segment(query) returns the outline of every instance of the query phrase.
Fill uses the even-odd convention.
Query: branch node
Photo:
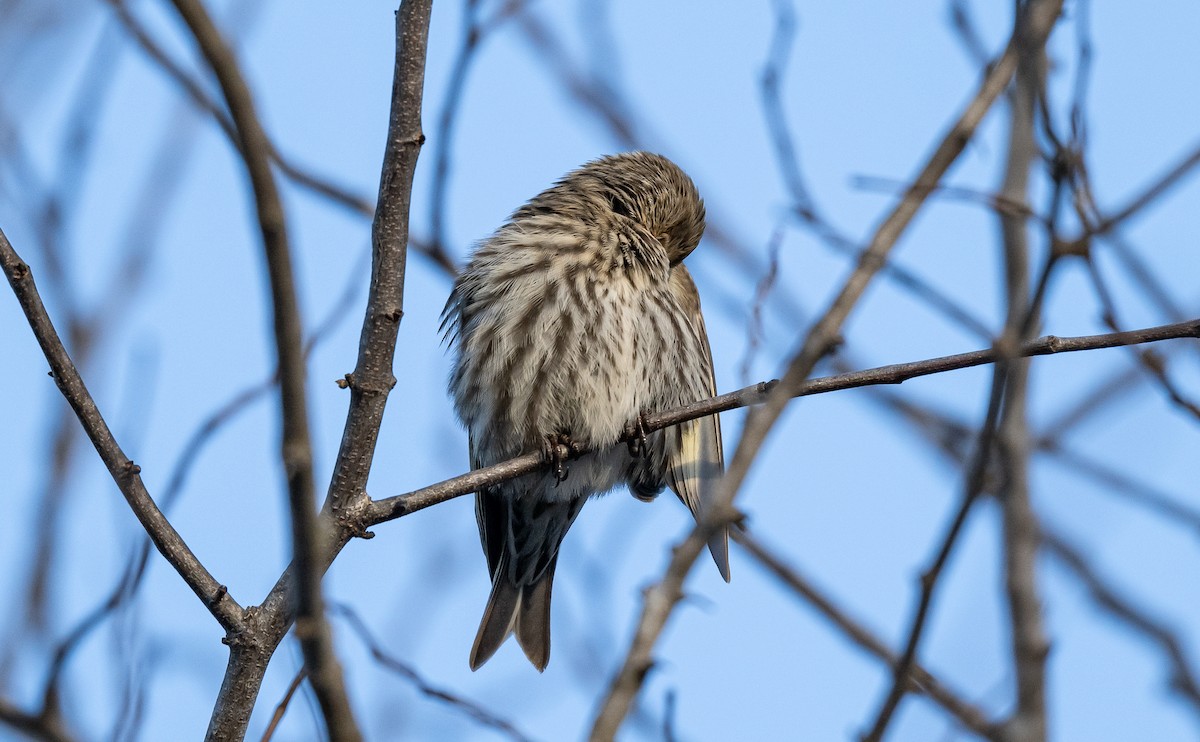
[[[30,275],[30,270],[28,265],[22,261],[11,266],[10,271],[10,276],[12,281],[22,281]]]

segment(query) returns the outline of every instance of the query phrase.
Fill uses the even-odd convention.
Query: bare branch
[[[281,456],[287,484],[292,528],[294,576],[298,585],[297,630],[311,683],[320,704],[331,739],[353,742],[361,738],[345,689],[341,669],[332,649],[332,638],[325,620],[320,581],[324,570],[316,568],[318,543],[311,439],[309,434],[301,317],[297,298],[284,212],[270,163],[271,145],[258,119],[253,99],[235,57],[200,0],[173,0],[174,6],[187,25],[218,82],[236,130],[238,146],[252,185],[268,271],[280,388],[282,427]]]
[[[476,703],[456,693],[430,684],[416,669],[385,651],[359,615],[350,606],[343,604],[330,605],[331,613],[342,616],[365,645],[373,658],[382,666],[409,681],[421,694],[465,715],[480,724],[519,742],[527,742],[531,739],[510,723]]]
[[[940,577],[958,541],[969,514],[983,491],[1008,375],[1008,364],[1005,360],[994,367],[987,411],[965,476],[960,506],[941,539],[936,555],[920,577],[920,595],[908,628],[905,646],[899,661],[894,667],[892,684],[881,705],[869,730],[861,738],[866,742],[880,742],[908,688],[905,680],[914,664]]]
[[[30,268],[19,257],[4,234],[0,230],[0,265],[18,299],[51,369],[51,373],[64,397],[71,406],[110,474],[136,516],[159,550],[227,632],[241,625],[242,609],[200,562],[150,497],[140,476],[140,467],[127,458],[112,434],[62,343],[39,296]]]
[[[27,714],[3,699],[0,699],[0,722],[31,738],[45,742],[69,742],[73,739],[63,727],[60,720],[46,716],[44,712],[40,715]]]
[[[1089,230],[1091,236],[1100,236],[1106,234],[1129,221],[1144,209],[1151,205],[1188,175],[1200,162],[1200,146],[1197,146],[1166,172],[1136,195],[1130,198],[1127,203],[1105,218]]]
[[[1157,382],[1171,402],[1200,421],[1200,405],[1189,399],[1167,373],[1165,358],[1148,350],[1132,349],[1135,356],[1144,370]],[[1089,255],[1085,257],[1090,280],[1102,308],[1103,322],[1111,329],[1118,330],[1120,324],[1115,303],[1094,259]]]
[[[864,249],[832,224],[819,208],[807,184],[799,162],[799,149],[787,121],[782,96],[784,77],[794,41],[796,24],[791,0],[776,0],[774,4],[775,24],[767,59],[760,78],[760,100],[768,133],[774,152],[774,160],[779,169],[791,202],[791,214],[826,246],[839,254],[860,259]],[[943,315],[982,338],[992,337],[987,324],[921,277],[887,260],[881,269],[882,273],[896,284]],[[716,241],[721,244],[722,231],[718,229]],[[898,190],[904,191],[912,186],[901,185]],[[736,248],[729,244],[727,252]]]
[[[894,670],[899,665],[899,659],[884,642],[839,607],[808,579],[769,550],[747,529],[736,529],[730,534],[734,541],[744,547],[751,556],[844,634],[848,639],[868,653],[882,661]],[[925,694],[949,713],[959,724],[983,737],[994,738],[997,730],[984,712],[952,691],[918,663],[914,663],[908,671],[907,682],[911,683],[914,691]]]
[[[370,502],[363,512],[363,526],[372,526],[395,519],[485,487],[539,470],[545,463],[542,453],[529,453],[502,463],[480,469],[407,493]],[[1003,358],[995,348],[919,361],[892,365],[803,381],[791,396],[801,397],[869,386],[898,384],[917,377],[994,363]],[[1077,352],[1182,338],[1200,338],[1200,319],[1187,322],[1127,332],[1075,337],[1046,336],[1022,345],[1014,357],[1031,357],[1067,352]],[[777,379],[751,385],[736,391],[667,411],[645,415],[644,429],[648,433],[704,416],[764,403],[778,386]]]
[[[1046,551],[1063,564],[1087,587],[1093,600],[1116,619],[1159,647],[1170,663],[1173,675],[1170,687],[1187,702],[1195,714],[1200,718],[1200,683],[1194,671],[1183,644],[1167,626],[1135,606],[1133,602],[1108,585],[1088,563],[1082,554],[1059,535],[1044,529],[1041,534],[1041,542]]]
[[[1004,738],[1013,742],[1044,742],[1047,736],[1045,663],[1049,648],[1043,623],[1036,576],[1039,526],[1030,498],[1030,434],[1027,414],[1030,360],[1016,358],[1009,362],[1003,407],[996,434],[1000,473],[999,493],[1002,512],[1004,571],[1010,621],[1010,643],[1015,671],[1015,709],[1004,725]],[[1023,44],[1010,106],[1009,147],[1001,196],[1009,202],[1026,203],[1030,170],[1037,153],[1034,137],[1034,120],[1045,62],[1044,47]],[[1006,334],[1024,340],[1038,321],[1038,305],[1030,306],[1029,244],[1026,221],[1020,215],[999,214],[1003,246],[1007,308]],[[1053,228],[1047,230],[1050,243],[1054,242]]]
[[[986,74],[976,94],[934,152],[909,190],[878,228],[849,279],[816,325],[810,330],[799,352],[792,358],[786,374],[761,407],[748,416],[744,432],[720,486],[710,518],[706,518],[683,543],[677,546],[663,579],[647,591],[643,613],[626,658],[598,712],[591,732],[594,740],[614,737],[632,703],[651,664],[651,650],[682,593],[682,584],[708,538],[722,522],[734,521],[733,501],[763,441],[788,402],[836,340],[842,326],[892,248],[925,201],[928,189],[936,185],[961,153],[988,109],[1006,86],[1016,67],[1017,51],[1013,40],[1006,50]],[[1049,34],[1062,4],[1052,0],[1033,4],[1033,24],[1039,41]]]
[[[235,147],[239,146],[235,126],[223,107],[210,97],[202,85],[188,74],[153,38],[145,27],[128,8],[124,0],[107,0],[113,7],[118,19],[151,60],[180,87],[197,108],[211,116],[228,139]],[[362,217],[373,218],[375,210],[374,204],[369,199],[303,167],[279,151],[273,143],[268,141],[270,158],[290,181]],[[434,265],[450,275],[454,275],[458,269],[452,258],[441,245],[429,240],[413,239],[409,246],[432,261]]]
[[[306,668],[301,666],[287,688],[284,695],[276,706],[271,719],[261,738],[261,742],[269,742],[286,712],[295,693],[303,682],[308,676]]]
[[[198,108],[211,116],[230,142],[236,146],[240,145],[235,123],[218,102],[209,96],[203,85],[192,77],[155,41],[146,28],[133,14],[124,0],[106,0],[113,8],[118,20],[151,61],[176,83]],[[368,199],[359,196],[293,163],[268,142],[270,156],[290,180],[352,211],[369,217],[374,211]]]
[[[352,517],[366,501],[365,487],[388,394],[395,382],[392,365],[403,302],[403,287],[412,182],[418,155],[424,139],[421,129],[421,107],[431,6],[430,0],[404,0],[396,17],[396,54],[391,115],[381,175],[380,192],[372,231],[373,251],[371,283],[355,372],[346,378],[352,395],[341,445],[321,518],[323,537],[314,555],[313,574],[320,576],[351,536],[364,530]],[[291,624],[295,591],[289,567],[261,605],[254,624],[232,643],[225,679],[207,732],[210,740],[240,737],[244,732],[269,659]]]

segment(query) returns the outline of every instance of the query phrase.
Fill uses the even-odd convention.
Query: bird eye
[[[607,195],[610,208],[615,213],[628,218],[632,218],[628,204],[623,200],[614,192],[609,192]]]

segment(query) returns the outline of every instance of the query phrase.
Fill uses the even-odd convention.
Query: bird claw
[[[551,464],[551,470],[554,474],[556,487],[567,479],[569,468],[565,465],[568,458],[581,452],[579,447],[566,433],[558,433],[545,436],[543,440],[543,455],[546,461]]]
[[[647,434],[645,428],[645,424],[644,413],[639,412],[635,418],[629,425],[626,430],[626,435],[628,436],[627,445],[631,457],[644,459],[649,457],[649,451],[647,443]]]

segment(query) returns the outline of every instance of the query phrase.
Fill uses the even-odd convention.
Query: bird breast
[[[546,434],[566,433],[582,445],[591,447],[615,442],[627,424],[651,405],[651,359],[661,356],[670,324],[656,321],[656,308],[671,300],[666,262],[648,268],[621,238],[614,231],[591,240],[564,239],[560,231],[551,239],[521,233],[519,245],[507,244],[507,235],[499,234],[477,252],[461,283],[468,295],[458,299],[464,320],[459,332],[460,354],[452,385],[459,410],[479,448],[496,452],[498,460],[535,448]]]

